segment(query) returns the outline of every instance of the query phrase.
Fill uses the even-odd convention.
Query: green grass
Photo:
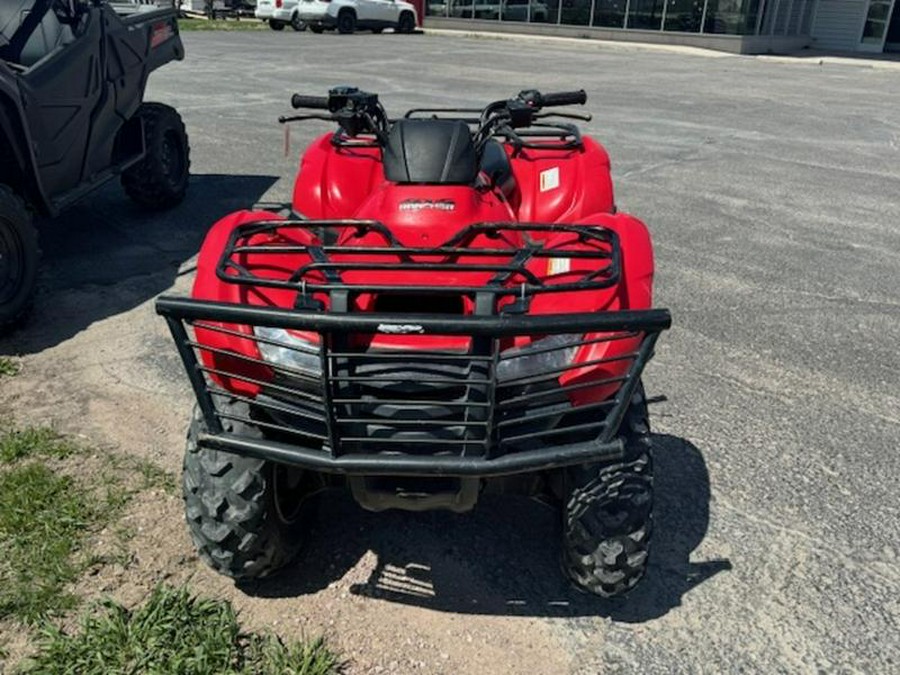
[[[13,376],[17,374],[19,370],[19,367],[17,363],[8,357],[0,356],[0,377],[7,376]]]
[[[88,490],[72,477],[58,471],[59,460],[80,451],[75,445],[47,429],[0,431],[0,619],[13,618],[26,623],[34,623],[45,617],[73,607],[78,599],[65,589],[95,560],[80,550],[86,537],[110,521],[126,502],[127,495],[111,478]]]
[[[64,458],[76,452],[77,448],[73,443],[65,439],[52,430],[45,428],[30,428],[23,430],[12,430],[8,429],[0,430],[0,462],[7,464],[26,458]]]
[[[326,675],[340,671],[340,659],[320,640],[285,644],[275,636],[242,632],[232,605],[223,601],[196,598],[188,590],[159,586],[144,605],[131,612],[110,600],[84,617],[77,632],[68,634],[55,627],[47,628],[39,640],[38,654],[21,666],[20,673],[48,675],[101,675],[150,674],[207,675]]]
[[[233,20],[216,20],[194,19],[180,19],[178,23],[181,31],[241,31],[270,30],[267,24],[261,21],[247,18],[249,19]]]

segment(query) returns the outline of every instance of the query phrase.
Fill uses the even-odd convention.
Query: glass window
[[[890,17],[891,0],[871,0],[869,7],[862,38],[862,43],[875,44],[880,45],[883,41]]]
[[[429,16],[437,16],[442,17],[447,16],[448,6],[447,0],[428,0],[426,7],[426,14]]]
[[[503,0],[502,5],[502,20],[506,21],[523,22],[527,21],[529,17],[530,0]]]
[[[704,27],[704,32],[709,33],[736,34],[742,35],[751,34],[755,32],[759,4],[759,0],[708,0],[706,20]],[[788,0],[783,0],[786,14]]]
[[[664,30],[669,31],[692,32],[699,32],[701,27],[703,11],[704,0],[668,0]]]
[[[473,0],[448,0],[449,16],[455,18],[473,18]]]
[[[559,4],[560,0],[532,0],[531,11],[531,22],[557,24],[559,15]]]
[[[658,30],[660,29],[663,6],[663,0],[631,0],[627,26],[628,28]]]
[[[558,14],[558,0],[551,0],[549,3],[545,0],[531,0],[530,21],[541,23],[556,23]]]
[[[499,20],[500,14],[500,0],[474,0],[473,11],[473,15],[475,19],[490,20]]]
[[[611,27],[620,28],[624,27],[626,0],[595,0],[593,23],[594,26],[603,27]]]
[[[591,0],[563,0],[562,5],[561,23],[568,25],[589,25],[591,18]]]

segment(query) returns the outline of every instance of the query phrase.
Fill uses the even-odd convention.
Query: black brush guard
[[[487,224],[472,226],[434,250],[402,248],[380,223],[352,221],[266,221],[237,228],[220,260],[219,277],[234,284],[288,286],[298,292],[295,310],[160,297],[156,310],[166,318],[204,416],[206,431],[198,437],[201,445],[329,473],[372,476],[488,477],[551,469],[568,465],[620,459],[626,450],[617,432],[660,332],[672,323],[667,309],[529,316],[526,305],[534,294],[561,290],[541,283],[523,268],[530,257],[567,257],[566,251],[543,251],[539,244],[506,253],[510,257],[487,286],[464,288],[344,284],[340,274],[347,269],[419,270],[432,264],[437,272],[448,265],[448,250],[470,257],[471,250],[459,251],[473,232],[576,227],[514,224]],[[369,249],[373,261],[333,264],[327,254],[347,248],[320,246],[263,246],[253,252],[282,254],[287,250],[307,253],[313,262],[286,281],[261,278],[235,262],[235,255],[248,250],[248,237],[283,227],[334,228],[348,226],[370,228],[386,233],[386,247]],[[352,294],[370,291],[471,294],[476,304],[474,315],[352,312]],[[197,328],[255,342],[263,358],[226,352],[242,365],[265,369],[272,377],[254,378],[235,367],[224,370],[208,367],[199,356],[219,352],[191,335]],[[608,242],[607,250],[597,254],[599,271],[564,286],[572,292],[617,284],[620,266],[618,243],[613,232],[594,226],[576,228]],[[469,347],[455,350],[371,348],[369,338],[379,334],[417,336],[467,336]],[[580,346],[624,340],[637,347],[615,355],[573,364],[572,357]],[[562,376],[585,367],[622,371],[603,379],[559,384]],[[602,386],[616,394],[572,407],[569,395]],[[255,397],[240,396],[216,383],[224,376],[261,389]],[[302,344],[266,328],[318,333],[319,345]],[[263,439],[228,432],[230,419],[250,424],[263,431]],[[535,341],[525,348],[509,348],[514,337],[530,337]],[[277,363],[264,355],[274,351],[299,359]],[[312,296],[326,292],[331,308],[324,312]],[[237,325],[254,327],[253,336],[234,330]],[[222,405],[226,400],[246,403],[243,408]],[[512,296],[517,301],[500,306],[499,298]],[[234,414],[235,409],[249,410],[249,417]],[[473,263],[473,270],[485,272],[483,263]],[[572,257],[585,258],[585,251],[572,252]],[[319,283],[308,279],[314,269]]]

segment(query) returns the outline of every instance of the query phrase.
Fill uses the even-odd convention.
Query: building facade
[[[467,28],[634,41],[691,45],[741,53],[788,52],[806,47],[839,52],[875,52],[900,50],[900,0],[426,0],[426,24],[435,27]]]

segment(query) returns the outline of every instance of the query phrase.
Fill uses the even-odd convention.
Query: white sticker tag
[[[548,276],[551,276],[568,273],[570,270],[570,258],[551,258],[548,262]]]
[[[553,167],[553,168],[540,172],[540,191],[543,192],[558,188],[560,184],[559,167]]]

